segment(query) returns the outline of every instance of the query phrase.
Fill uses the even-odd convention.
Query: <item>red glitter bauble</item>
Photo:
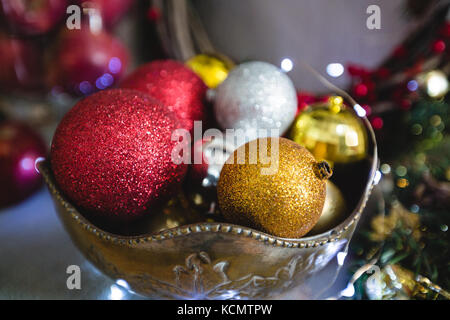
[[[171,159],[172,151],[178,142],[171,140],[172,132],[179,127],[178,119],[159,102],[144,93],[127,89],[112,89],[96,93],[78,102],[63,118],[54,135],[51,151],[51,165],[57,183],[64,193],[77,205],[95,217],[107,217],[113,220],[130,220],[144,215],[150,212],[152,207],[167,199],[177,191],[185,175],[187,168],[186,164],[177,164]]]
[[[42,183],[41,177],[35,168],[35,161],[39,158],[45,156],[46,150],[46,145],[40,136],[29,127],[21,123],[9,121],[4,121],[0,123],[0,207],[6,206],[21,201],[38,189]]]
[[[149,94],[160,101],[169,108],[169,110],[175,113],[180,120],[182,127],[192,133],[194,121],[206,121],[206,112],[204,106],[204,100],[207,88],[203,81],[191,70],[181,63],[173,60],[158,60],[144,65],[140,67],[122,81],[121,87],[135,89]]]

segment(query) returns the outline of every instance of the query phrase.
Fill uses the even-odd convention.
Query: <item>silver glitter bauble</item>
[[[225,81],[220,84],[215,93],[214,110],[216,120],[223,129],[243,129],[249,140],[259,137],[281,135],[286,131],[294,120],[297,108],[297,99],[295,87],[289,77],[280,69],[273,65],[265,62],[254,61],[241,64],[231,71]]]
[[[200,183],[202,187],[216,187],[220,174],[222,168],[225,162],[234,151],[236,148],[234,141],[228,141],[224,138],[220,136],[213,136],[204,138],[195,142],[192,149],[194,161],[191,165],[189,175],[191,180],[195,183]]]

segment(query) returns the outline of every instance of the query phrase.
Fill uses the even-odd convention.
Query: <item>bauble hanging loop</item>
[[[313,169],[315,174],[319,179],[324,180],[325,180],[331,177],[333,172],[330,165],[325,161],[321,161],[314,164],[313,165]]]

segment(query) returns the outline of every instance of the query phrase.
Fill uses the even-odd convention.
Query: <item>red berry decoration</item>
[[[204,106],[204,100],[207,88],[203,81],[192,71],[183,64],[173,60],[159,60],[141,66],[130,75],[123,80],[120,87],[135,89],[147,93],[160,101],[167,106],[170,111],[175,113],[180,120],[182,128],[192,132],[194,121],[202,121],[206,120],[206,112]]]
[[[368,91],[368,89],[367,85],[363,83],[360,83],[355,86],[354,91],[355,95],[359,96],[357,97],[362,97],[367,95]]]
[[[113,86],[122,75],[126,67],[128,60],[128,52],[121,42],[105,31],[91,32],[89,25],[82,25],[80,30],[65,30],[61,33],[58,45],[53,55],[49,61],[49,81],[51,86],[61,86],[70,92],[81,95],[87,95],[99,90],[105,89]]]
[[[438,53],[438,54],[444,52],[446,48],[446,45],[444,41],[442,40],[437,40],[432,44],[432,48],[433,52]]]
[[[3,16],[11,29],[15,32],[27,35],[34,35],[47,33],[49,31],[62,21],[66,13],[66,9],[68,5],[68,1],[64,0],[1,0],[0,4]]]
[[[40,157],[44,157],[46,152],[46,146],[41,137],[26,125],[16,122],[8,121],[0,122],[0,208],[21,201],[30,195],[40,187],[42,183],[41,175],[35,170],[35,161]]]
[[[80,101],[64,116],[54,135],[51,151],[51,165],[56,181],[64,193],[77,205],[95,217],[105,217],[118,221],[130,220],[151,213],[151,208],[174,194],[178,189],[185,175],[187,168],[185,164],[176,165],[170,156],[177,142],[171,140],[172,133],[179,125],[177,118],[157,101],[145,94],[134,90],[122,89],[112,89],[96,93]]]
[[[160,19],[161,18],[161,14],[160,10],[156,7],[150,7],[147,12],[147,17],[150,21],[154,22]]]

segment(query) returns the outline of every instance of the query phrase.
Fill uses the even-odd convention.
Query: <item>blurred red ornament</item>
[[[78,4],[86,8],[98,9],[102,19],[102,23],[106,28],[110,28],[114,26],[124,15],[130,8],[135,0],[77,0]]]
[[[432,44],[432,48],[433,52],[437,53],[441,53],[445,51],[446,47],[446,45],[444,41],[442,40],[437,40]]]
[[[174,60],[158,60],[141,66],[131,74],[125,78],[121,84],[122,88],[136,89],[146,93],[159,100],[172,112],[179,118],[182,128],[192,132],[195,121],[205,121],[207,117],[204,105],[204,101],[207,89],[206,85],[196,74],[183,64]]]
[[[95,31],[93,33],[88,25],[82,25],[80,30],[64,30],[60,35],[58,44],[49,62],[49,70],[48,81],[51,86],[60,86],[69,92],[81,95],[87,95],[97,91],[112,87],[122,76],[126,68],[129,56],[128,51],[121,42],[110,34],[103,30]]]
[[[114,221],[131,220],[152,213],[151,209],[173,195],[179,189],[187,169],[187,164],[176,164],[171,155],[176,146],[183,146],[171,139],[172,134],[179,125],[177,118],[159,102],[142,92],[126,89],[112,89],[96,93],[78,102],[63,118],[54,135],[51,152],[51,166],[58,185],[69,198],[93,217],[109,218]]]
[[[363,83],[359,83],[354,87],[354,91],[355,95],[359,97],[363,97],[367,95],[368,91],[368,89],[367,85]]]
[[[147,12],[147,16],[150,21],[156,21],[160,19],[161,18],[161,14],[160,10],[156,7],[150,7]]]
[[[41,78],[43,66],[42,57],[42,50],[31,40],[27,40],[11,38],[4,34],[0,34],[0,55],[2,63],[2,67],[0,69],[0,90],[5,91],[18,90],[33,90],[42,88],[43,86]]]
[[[0,207],[6,206],[21,201],[33,193],[41,186],[42,180],[40,175],[35,168],[35,160],[46,155],[46,146],[41,137],[30,128],[22,123],[8,121],[0,122]]]
[[[378,130],[382,128],[384,123],[383,122],[382,118],[380,117],[374,117],[371,121],[371,123],[374,129]]]
[[[66,9],[69,1],[63,0],[1,0],[0,4],[3,16],[11,30],[18,33],[28,35],[34,35],[47,33],[49,31],[62,21],[66,13]]]

